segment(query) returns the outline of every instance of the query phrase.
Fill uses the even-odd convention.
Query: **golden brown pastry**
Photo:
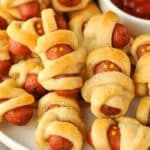
[[[126,49],[124,50],[127,51],[126,48],[130,43],[131,39],[131,35],[127,27],[122,24],[119,23],[119,17],[114,13],[110,11],[109,11],[102,14],[97,14],[90,18],[84,30],[84,45],[88,51],[94,50],[94,49],[108,46],[122,49]]]
[[[117,117],[122,115],[126,113],[131,102],[134,97],[134,86],[133,82],[130,77],[130,64],[129,59],[126,54],[118,49],[113,48],[109,47],[104,47],[106,48],[100,48],[95,50],[91,52],[87,58],[86,69],[87,67],[87,74],[89,79],[85,82],[83,87],[82,90],[82,95],[85,101],[89,103],[91,103],[91,110],[93,114],[97,117],[109,116],[110,117]]]
[[[80,110],[78,105],[75,100],[76,99],[64,97],[58,95],[54,92],[53,92],[46,95],[40,100],[39,105],[38,114],[40,118],[38,123],[39,123],[35,133],[37,143],[38,143],[40,150],[46,150],[50,149],[55,150],[82,150],[82,147],[84,135],[84,125],[80,117]]]
[[[136,115],[137,120],[138,120],[145,125],[150,126],[150,97],[148,96],[146,97],[141,98],[141,99],[139,103],[137,108]]]
[[[145,94],[150,94],[150,84],[149,86],[150,78],[150,72],[149,74],[150,66],[149,68],[150,60],[150,34],[145,34],[137,37],[133,42],[131,49],[131,53],[135,62],[136,62],[136,68],[133,77],[136,87],[136,94],[142,96],[147,95]]]
[[[39,72],[43,69],[41,62],[39,58],[33,58],[31,59],[23,60],[17,63],[12,66],[9,72],[9,76],[16,81],[19,86],[24,88],[27,92],[31,93],[35,98],[36,99],[38,99],[46,93],[46,90],[42,87],[38,81],[38,76]]]
[[[15,81],[16,80],[11,79],[7,79],[7,80],[1,82],[0,85],[0,121],[4,120],[2,119],[6,120],[11,123],[17,125],[23,125],[27,124],[32,117],[33,115],[33,109],[32,104],[34,103],[34,99],[33,96],[28,93],[24,90],[18,87],[18,86]]]
[[[8,72],[13,62],[10,56],[9,51],[8,42],[8,38],[7,34],[4,30],[0,30],[0,76],[7,75]]]
[[[68,30],[58,30],[47,34],[46,34],[39,38],[37,46],[35,50],[39,55],[42,60],[44,67],[44,69],[39,73],[38,80],[42,86],[46,89],[50,91],[56,91],[59,95],[68,96],[73,95],[79,92],[79,91],[82,86],[82,79],[81,74],[80,76],[86,57],[86,51],[82,48],[79,47],[77,38],[73,32]]]
[[[57,11],[64,12],[68,12],[77,10],[82,9],[85,7],[86,7],[86,6],[90,0],[70,0],[72,1],[68,0],[51,0],[52,4],[55,10],[56,8]]]
[[[79,42],[79,44],[82,44],[83,40],[83,32],[85,28],[86,24],[91,17],[95,15],[100,13],[100,11],[96,4],[93,2],[91,2],[83,9],[71,12],[69,14],[70,21],[69,22],[69,28],[75,33],[78,38]]]
[[[147,127],[142,125],[137,121],[134,119],[126,117],[122,117],[115,120],[104,118],[95,120],[92,126],[91,131],[89,137],[89,143],[93,146],[95,150],[149,150],[150,148],[150,141],[149,143],[150,135],[150,128]]]
[[[41,15],[40,14],[41,9],[45,8],[50,4],[50,0],[1,0],[0,5],[1,3],[2,8],[9,14],[15,18],[21,20],[26,20],[33,17],[37,17]]]

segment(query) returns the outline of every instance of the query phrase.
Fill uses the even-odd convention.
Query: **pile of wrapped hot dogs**
[[[86,140],[94,150],[150,150],[150,71],[150,35],[148,34],[132,37],[128,28],[119,22],[119,17],[114,13],[110,11],[102,13],[94,2],[89,0],[1,0],[0,3],[0,121],[6,121],[12,124],[20,126],[26,125],[31,119],[33,115],[38,114],[38,124],[35,133],[35,138],[40,150],[83,150],[83,144]],[[86,105],[79,105],[78,102],[81,101],[81,95],[83,100],[90,104],[91,112],[97,117],[88,133],[80,111]],[[136,95],[142,96],[136,111],[136,119],[130,118],[124,116],[127,112]]]

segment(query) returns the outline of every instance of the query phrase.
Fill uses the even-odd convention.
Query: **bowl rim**
[[[106,3],[108,3],[108,5],[110,5],[113,9],[117,9],[116,10],[119,14],[123,15],[128,18],[133,19],[135,20],[133,21],[141,22],[142,20],[143,23],[150,24],[150,20],[136,17],[136,16],[131,15],[127,13],[119,8],[110,0],[99,0],[99,3],[102,1]]]

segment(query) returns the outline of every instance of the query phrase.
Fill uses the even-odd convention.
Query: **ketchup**
[[[115,5],[129,14],[133,15],[134,16],[146,19],[149,19],[150,21],[150,0],[111,0]]]

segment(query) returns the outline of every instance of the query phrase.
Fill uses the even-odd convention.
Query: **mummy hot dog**
[[[9,53],[8,42],[8,37],[6,32],[2,30],[0,30],[0,76],[6,75],[8,72],[10,68],[13,63],[12,59],[11,58]]]
[[[15,57],[19,57],[24,58],[32,56],[30,55],[35,55],[35,51],[34,50],[37,43],[37,38],[45,33],[53,31],[58,29],[59,28],[63,28],[63,29],[67,28],[66,22],[65,21],[62,15],[57,13],[57,14],[51,9],[46,9],[42,11],[42,17],[40,18],[33,18],[28,20],[24,22],[15,21],[10,24],[7,30],[7,32],[9,36],[9,47],[10,51]]]
[[[150,94],[150,83],[149,85],[150,79],[150,74],[148,70],[150,69],[149,62],[150,64],[150,35],[148,34],[144,34],[146,35],[141,35],[137,37],[134,41],[132,45],[131,52],[134,59],[136,63],[136,67],[135,72],[133,78],[136,86],[136,94],[142,96],[147,95],[145,94]]]
[[[141,99],[137,108],[136,115],[137,120],[138,120],[145,125],[150,126],[150,97],[149,96],[145,97],[141,98]]]
[[[127,27],[119,23],[118,24],[119,18],[114,12],[109,11],[103,14],[96,15],[91,18],[86,25],[86,27],[84,30],[84,45],[88,51],[90,51],[97,48],[104,47],[108,46],[122,49],[126,47],[130,42],[131,38],[131,35]]]
[[[46,8],[49,5],[50,1],[48,0],[1,0],[1,2],[0,2],[3,9],[12,16],[17,19],[24,20],[26,20],[33,17],[38,17],[40,14],[40,12],[42,8]]]
[[[125,53],[116,49],[108,47],[105,48],[97,49],[91,52],[88,56],[86,66],[87,64],[87,73],[89,78],[85,83],[82,89],[82,95],[85,101],[91,103],[91,110],[93,114],[97,117],[107,116],[112,117],[117,117],[126,113],[131,102],[134,96],[134,86],[133,82],[130,78],[130,64],[129,59]]]
[[[85,61],[86,53],[84,49],[83,48],[79,48],[77,39],[75,35],[72,31],[64,30],[58,30],[53,32],[52,32],[43,36],[39,38],[37,48],[36,46],[36,51],[40,56],[42,60],[44,67],[44,68],[39,74],[38,79],[41,85],[46,89],[50,91],[55,91],[60,95],[66,96],[71,95],[77,94],[82,85],[81,71]]]
[[[23,60],[17,63],[12,66],[9,72],[9,76],[15,80],[19,86],[23,88],[28,92],[32,94],[35,98],[36,99],[38,99],[46,93],[46,91],[40,84],[37,79],[38,73],[42,70],[42,66],[41,62],[39,58],[31,58],[33,59]]]
[[[56,8],[57,11],[64,12],[68,12],[78,10],[83,8],[86,7],[86,6],[90,0],[70,0],[72,1],[68,0],[52,0],[52,4],[55,10]]]
[[[82,149],[84,130],[84,125],[81,119],[80,118],[80,110],[78,105],[74,99],[65,97],[58,96],[56,93],[53,92],[46,95],[40,100],[39,105],[38,113],[39,117],[40,117],[38,126],[36,130],[36,140],[39,146],[40,150],[49,150],[47,149],[56,150],[80,150]]]
[[[105,119],[107,118],[99,119],[95,120],[92,126],[91,131],[89,135],[89,143],[93,146],[95,150],[139,150],[149,150],[150,148],[150,141],[149,143],[150,135],[150,128],[146,127],[142,125],[137,121],[131,118],[123,117],[116,119],[116,121],[111,119]]]
[[[70,17],[69,25],[70,29],[74,32],[75,32],[75,33],[78,38],[80,44],[82,44],[83,40],[83,35],[84,29],[86,25],[86,24],[90,18],[94,15],[99,14],[100,12],[99,8],[97,7],[95,3],[92,2],[90,3],[83,9],[72,12],[69,13],[69,19]]]
[[[7,79],[7,80],[1,82],[0,85],[0,121],[4,120],[2,119],[6,120],[11,123],[17,125],[23,125],[27,124],[32,117],[33,115],[33,109],[32,104],[34,103],[34,99],[33,96],[29,94],[24,90],[18,87],[18,86],[15,81],[11,79]]]

